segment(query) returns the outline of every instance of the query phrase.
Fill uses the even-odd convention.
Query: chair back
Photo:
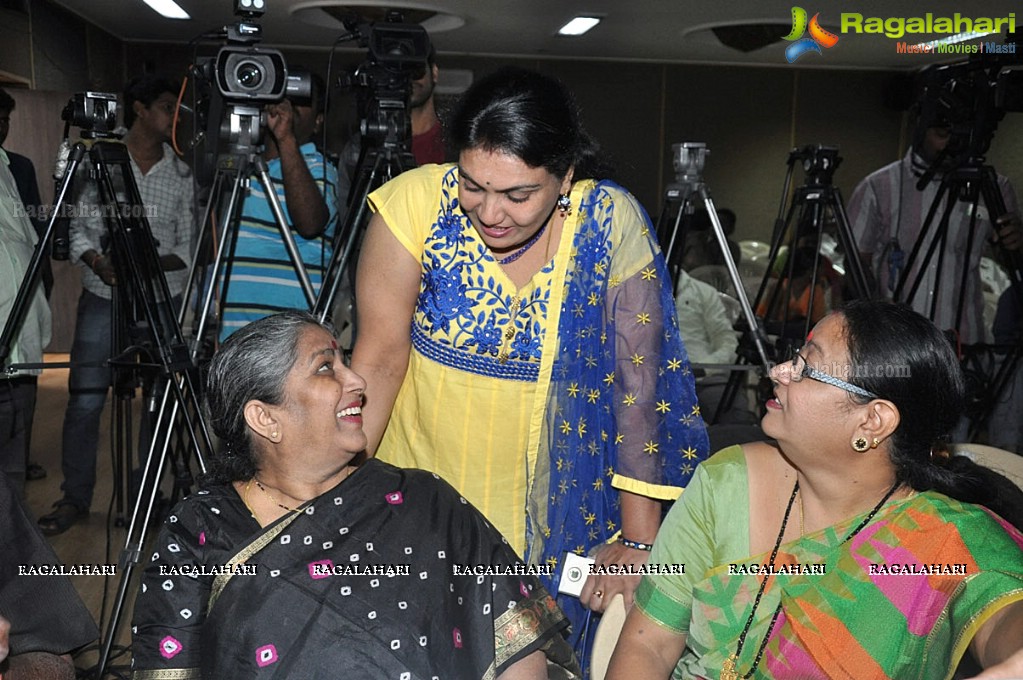
[[[1023,456],[1007,450],[987,445],[970,443],[960,443],[952,445],[953,454],[967,456],[976,463],[989,468],[1001,474],[1023,489]]]
[[[591,652],[590,667],[590,680],[603,680],[607,672],[611,656],[625,622],[626,614],[623,596],[617,593],[611,600],[601,618],[595,633]]]

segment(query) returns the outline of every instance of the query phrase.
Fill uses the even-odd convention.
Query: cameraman
[[[57,535],[88,515],[93,495],[100,420],[111,381],[111,370],[105,363],[118,348],[112,347],[112,311],[114,287],[118,284],[113,250],[103,213],[96,181],[86,181],[84,174],[76,183],[79,188],[77,212],[72,221],[70,235],[70,257],[81,265],[83,290],[79,300],[69,376],[69,400],[64,419],[62,461],[63,497],[54,504],[55,510],[38,520],[45,535]],[[179,298],[185,286],[195,228],[192,175],[188,166],[176,157],[170,145],[178,87],[172,80],[147,73],[130,81],[125,88],[123,104],[125,126],[129,129],[123,140],[131,160],[132,170],[172,297]],[[146,445],[140,428],[141,449]]]
[[[323,124],[324,84],[322,78],[312,73],[310,99],[289,98],[267,106],[267,138],[263,155],[278,198],[315,293],[321,284],[323,271],[330,259],[337,212],[337,171],[324,157],[312,141]],[[253,175],[244,199],[220,326],[220,339],[224,340],[235,331],[251,322],[284,309],[309,309],[310,305],[298,283],[298,277],[260,181]]]
[[[951,131],[946,121],[925,121],[926,129],[904,158],[870,174],[854,190],[848,206],[848,217],[865,269],[872,273],[879,286],[878,294],[892,297],[939,189],[944,173],[956,170],[953,162],[941,163],[923,190],[917,189],[917,182],[937,160],[950,141]],[[971,202],[958,199],[950,215],[944,253],[935,252],[927,264],[920,286],[912,300],[905,300],[915,310],[930,318],[933,299],[938,298],[933,320],[941,329],[953,329],[962,343],[971,344],[985,341],[984,307],[979,267],[985,240],[1000,244],[1011,252],[1019,249],[1023,240],[1016,193],[1006,177],[998,175],[998,183],[1007,211],[993,226],[982,200],[977,209],[977,232],[974,236],[969,261],[964,260],[971,219]],[[904,295],[921,274],[921,266],[929,246],[938,233],[939,220],[945,205],[943,200],[937,211],[908,277]],[[968,271],[962,317],[959,327],[955,327],[963,271]]]

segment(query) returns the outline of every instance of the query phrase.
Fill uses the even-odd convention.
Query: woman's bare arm
[[[389,229],[381,215],[375,214],[370,221],[359,258],[356,281],[357,337],[353,352],[351,368],[365,379],[367,384],[363,414],[364,428],[368,438],[367,455],[374,455],[385,430],[399,389],[407,372],[411,342],[411,325],[421,280],[421,267]]]
[[[655,623],[640,610],[634,607],[630,610],[610,662],[606,680],[630,680],[637,678],[665,680],[669,679],[683,652],[687,638],[685,634],[673,632]]]

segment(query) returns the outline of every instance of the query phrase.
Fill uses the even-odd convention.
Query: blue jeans
[[[102,364],[111,357],[111,302],[84,289],[78,305],[76,328],[70,358],[72,364],[69,376],[69,398],[63,426],[62,468],[64,480],[61,486],[65,499],[86,510],[90,508],[95,484],[99,427],[111,379],[111,368]]]
[[[100,422],[113,376],[111,368],[105,364],[114,352],[112,345],[112,301],[84,290],[78,304],[77,323],[70,357],[69,396],[63,427],[62,471],[64,476],[62,487],[64,499],[87,511],[91,505],[96,478],[96,465]],[[141,460],[148,452],[152,428],[143,408],[143,415],[137,431],[139,437],[137,455]],[[143,382],[142,398],[145,405],[152,387],[152,375]],[[180,304],[180,296],[171,299],[169,307],[176,312]]]

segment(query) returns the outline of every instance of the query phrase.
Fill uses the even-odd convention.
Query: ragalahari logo
[[[806,11],[800,7],[792,7],[792,29],[789,35],[783,38],[788,41],[795,41],[786,48],[786,58],[789,63],[793,63],[802,55],[811,51],[822,54],[821,48],[831,48],[839,41],[838,36],[822,28],[819,22],[819,13],[815,14],[808,23]],[[803,37],[808,30],[809,37]]]

